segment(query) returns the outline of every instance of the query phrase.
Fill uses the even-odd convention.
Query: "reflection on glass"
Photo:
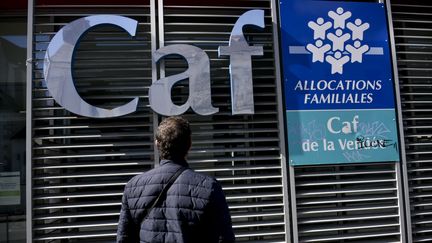
[[[25,242],[25,127],[26,123],[25,118],[25,110],[26,104],[25,100],[26,84],[26,28],[25,19],[12,21],[9,19],[0,19],[0,242]]]

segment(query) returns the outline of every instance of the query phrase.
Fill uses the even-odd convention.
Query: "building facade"
[[[123,188],[129,178],[158,166],[159,157],[153,143],[154,132],[163,117],[152,110],[149,99],[149,89],[154,81],[187,71],[189,67],[183,58],[174,55],[157,62],[152,60],[152,53],[164,46],[186,44],[200,48],[209,58],[211,101],[219,112],[209,115],[200,115],[190,108],[183,115],[192,122],[193,145],[188,158],[191,167],[200,172],[214,176],[221,182],[228,201],[237,242],[426,242],[432,240],[431,157],[431,105],[430,89],[432,42],[432,5],[425,2],[395,0],[381,2],[387,12],[389,36],[394,72],[400,162],[358,163],[294,166],[289,163],[286,133],[281,51],[280,26],[279,2],[274,0],[202,1],[136,1],[65,1],[31,0],[24,3],[3,4],[0,21],[0,92],[0,194],[0,242],[114,242]],[[45,82],[44,66],[46,51],[55,34],[64,26],[80,18],[101,14],[124,16],[138,21],[134,38],[122,29],[112,25],[96,26],[87,32],[75,47],[71,72],[77,92],[90,105],[109,109],[120,106],[138,97],[137,111],[123,116],[107,118],[91,118],[70,112],[55,101]],[[264,10],[264,28],[243,27],[245,38],[250,46],[262,46],[264,55],[252,57],[252,69],[254,114],[233,114],[232,83],[230,77],[230,56],[218,55],[219,46],[228,46],[235,23],[245,11]],[[189,79],[175,83],[167,100],[180,107],[191,97]]]

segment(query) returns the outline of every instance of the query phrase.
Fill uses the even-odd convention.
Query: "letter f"
[[[220,46],[218,50],[219,57],[225,55],[230,56],[230,71],[231,91],[232,113],[233,115],[238,114],[254,114],[254,101],[253,94],[252,71],[252,56],[263,56],[263,46],[249,46],[243,34],[243,27],[247,25],[252,25],[264,28],[264,10],[250,10],[239,17],[232,30],[228,46]]]

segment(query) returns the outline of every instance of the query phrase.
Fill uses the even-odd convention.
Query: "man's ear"
[[[156,138],[154,141],[154,147],[155,145],[157,149],[158,146],[158,140]]]

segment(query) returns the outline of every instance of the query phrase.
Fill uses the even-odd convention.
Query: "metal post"
[[[32,93],[33,71],[33,23],[34,19],[33,18],[34,4],[33,0],[28,0],[27,27],[27,51],[26,74],[26,242],[29,243],[33,242],[32,221]]]
[[[151,59],[153,54],[157,49],[157,31],[156,24],[157,26],[156,17],[156,0],[151,0],[150,2],[151,34]],[[155,133],[157,129],[158,125],[158,114],[155,112],[151,110],[153,119],[152,124],[153,122],[153,132]],[[152,83],[156,81],[157,79],[157,68],[156,63],[152,62],[151,60],[152,65]],[[156,168],[159,164],[159,154],[156,145],[154,144],[154,165]]]
[[[275,71],[277,95],[278,111],[279,136],[280,140],[279,143],[281,154],[282,180],[283,190],[285,230],[285,242],[291,242],[292,238],[291,229],[293,229],[294,235],[298,235],[294,232],[298,232],[291,223],[291,217],[294,218],[295,213],[293,210],[293,215],[290,214],[290,201],[289,186],[294,184],[293,180],[288,183],[288,181],[293,179],[293,174],[289,165],[287,162],[286,141],[285,120],[284,113],[285,115],[284,109],[283,90],[281,74],[281,64],[279,40],[279,7],[277,0],[272,0],[271,3],[273,35],[274,43],[274,49],[273,47],[275,62]],[[295,202],[295,198],[291,198],[291,203]]]
[[[164,4],[163,0],[158,0],[158,24],[159,48],[164,47],[165,43],[164,34]],[[160,76],[161,78],[165,77],[165,71],[164,60],[161,60],[160,63]]]
[[[410,211],[409,189],[408,182],[407,165],[404,136],[402,114],[401,98],[400,94],[398,73],[397,64],[395,42],[392,20],[391,9],[391,4],[390,0],[386,0],[385,3],[387,14],[389,38],[389,45],[390,43],[392,62],[395,91],[398,129],[399,129],[399,138],[401,162],[399,167],[396,165],[397,170],[396,171],[398,176],[397,181],[398,185],[399,207],[400,218],[401,224],[400,228],[401,232],[402,242],[412,242],[411,216]]]
[[[159,48],[164,47],[164,30],[163,9],[164,5],[162,0],[158,0],[157,5],[157,13],[154,9],[154,20],[151,21],[156,25],[152,25],[152,37],[154,33],[155,39],[152,39],[152,54]],[[156,112],[152,111],[153,113],[153,128],[154,134],[158,128],[159,120],[159,116]],[[158,71],[156,63],[152,62],[152,82],[156,82],[158,75]],[[159,67],[159,77],[161,78],[165,77],[164,61],[161,59]],[[154,145],[155,161],[155,166],[159,166],[159,153],[156,145]],[[156,5],[156,0],[151,1]],[[156,14],[158,18],[156,19]],[[157,22],[157,28],[156,26]]]

